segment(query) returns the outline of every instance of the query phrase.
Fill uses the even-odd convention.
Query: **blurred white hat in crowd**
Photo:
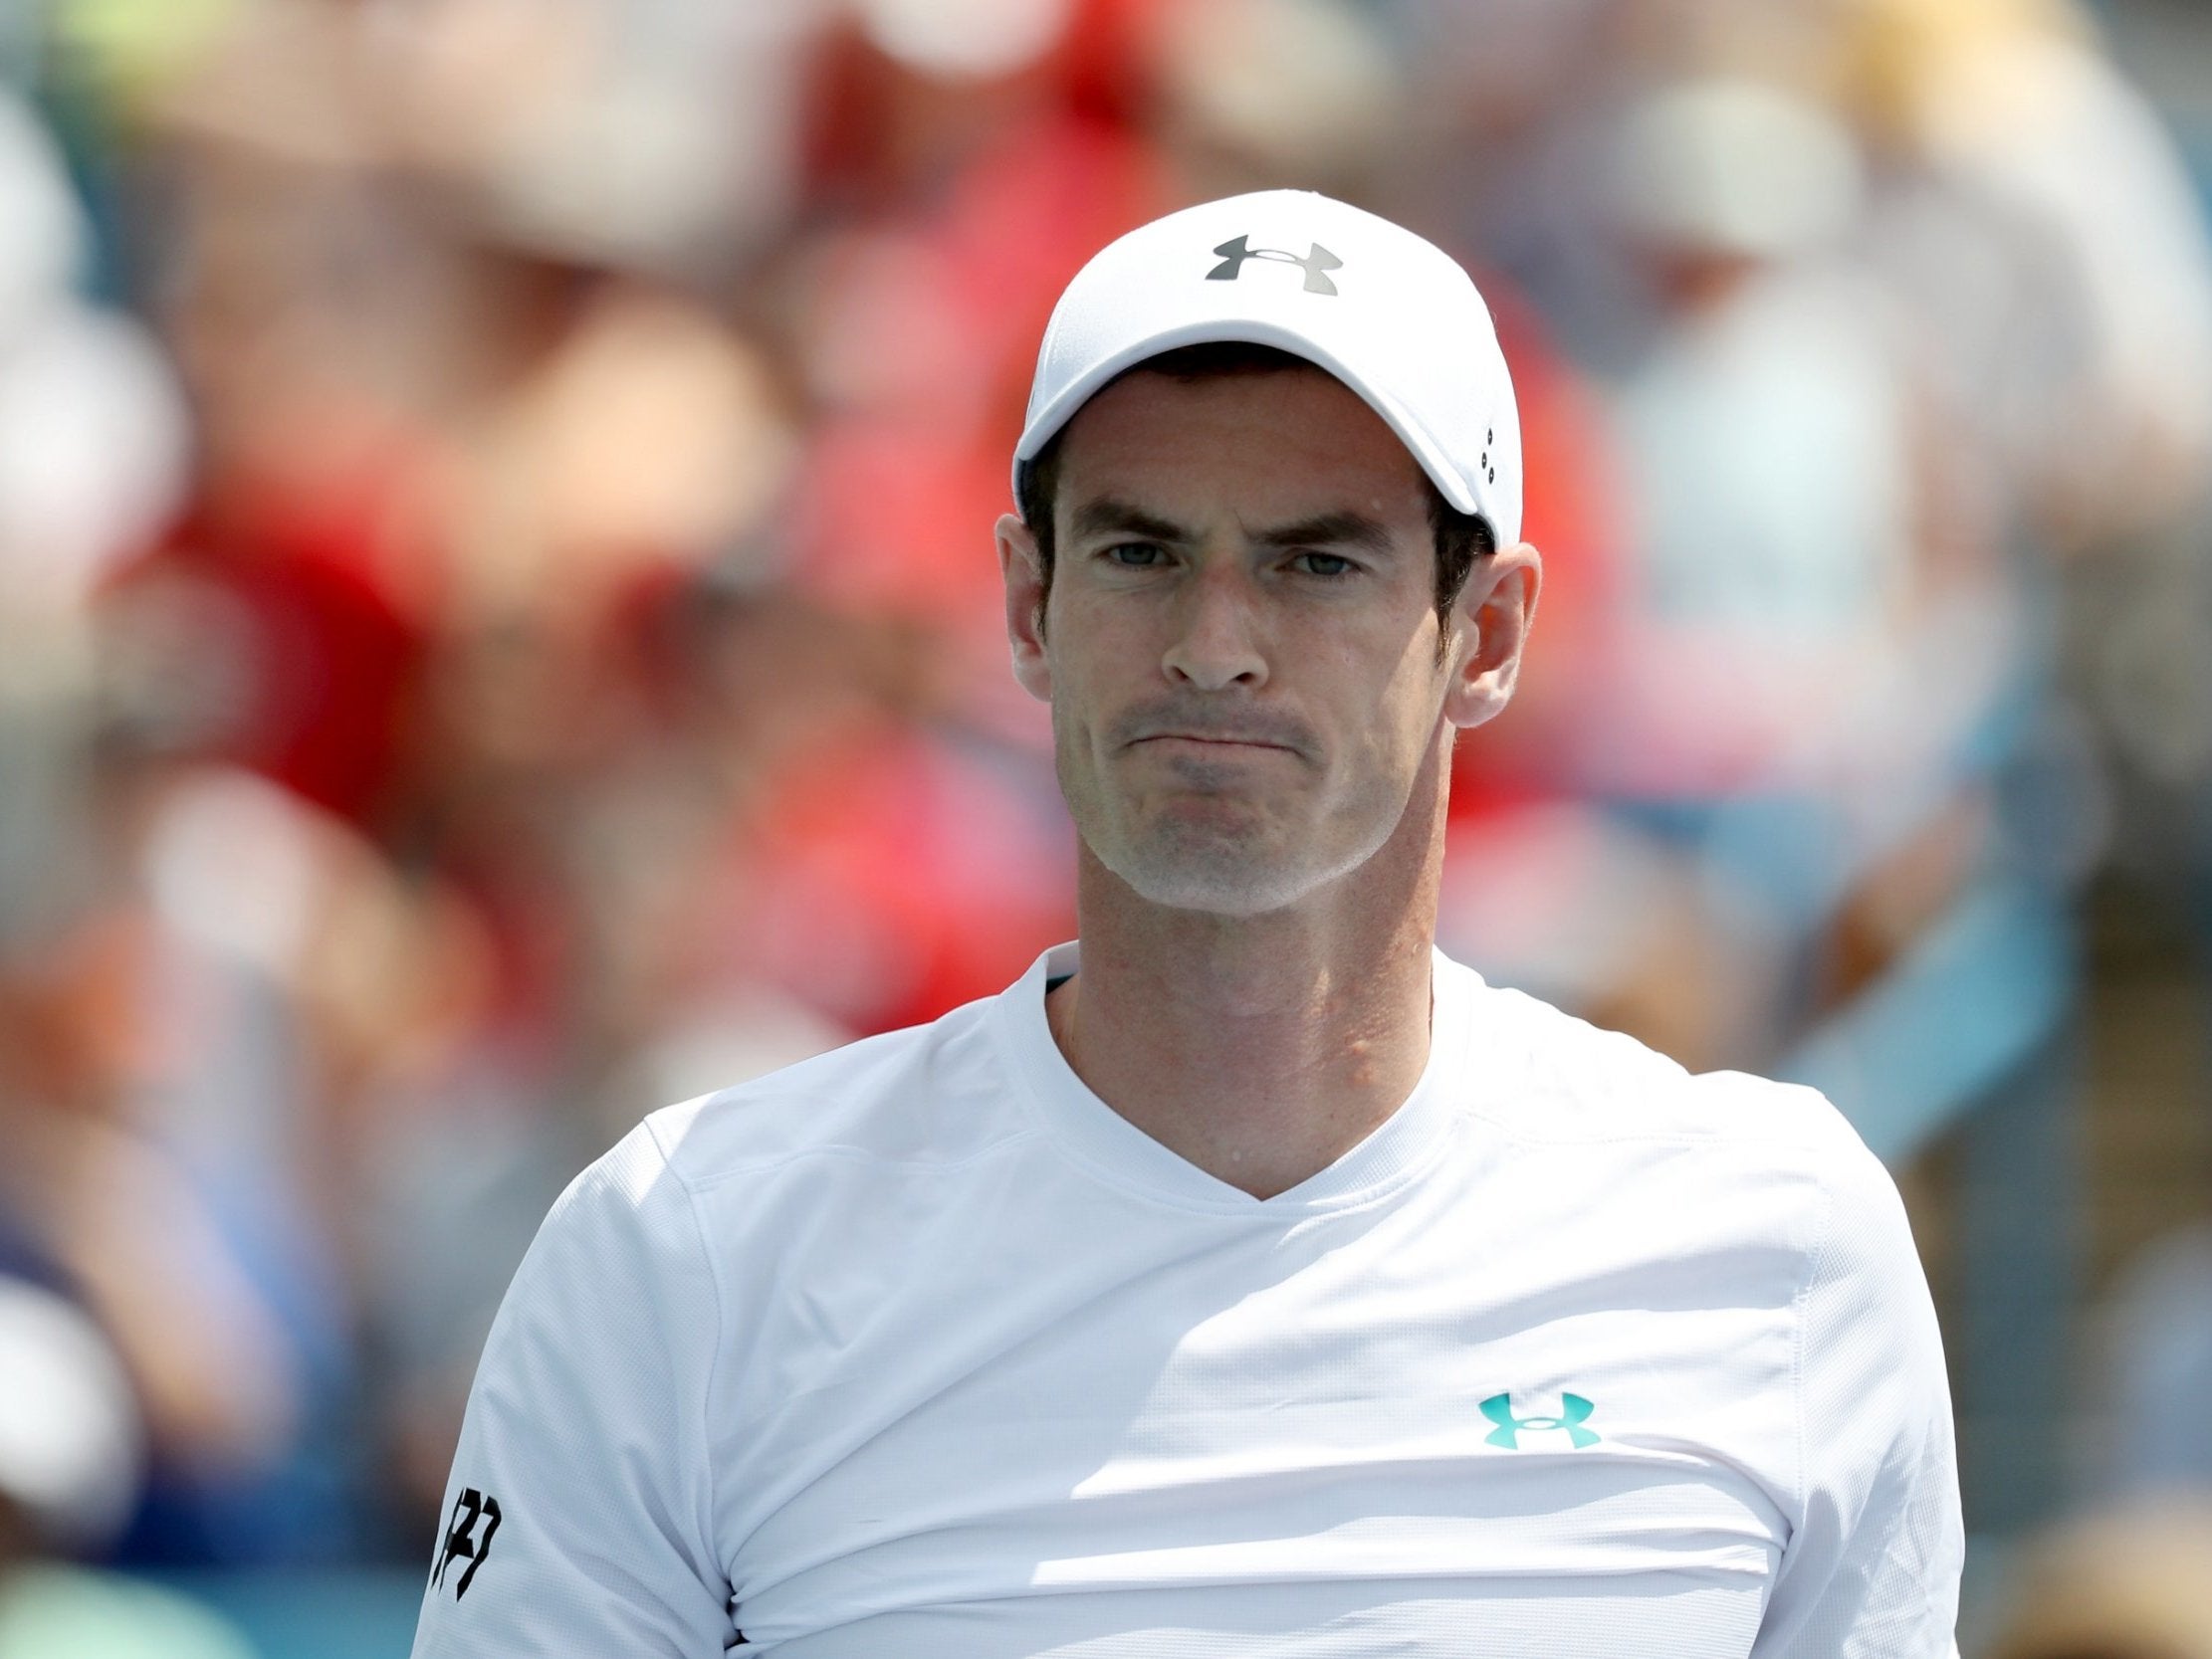
[[[1156,354],[1199,343],[1243,342],[1274,347],[1307,359],[1345,382],[1390,425],[1454,509],[1483,517],[1500,546],[1518,541],[1522,512],[1520,435],[1513,387],[1487,308],[1466,272],[1441,249],[1391,221],[1310,191],[1275,190],[1236,196],[1181,210],[1131,231],[1094,256],[1063,291],[1044,334],[1015,465],[1032,460],[1087,400],[1121,372]]]
[[[26,1282],[0,1277],[0,1496],[22,1509],[50,1544],[68,1550],[92,1550],[108,1542],[124,1523],[138,1491],[142,1433],[131,1389],[116,1355],[93,1321],[63,1298]]]
[[[69,185],[62,156],[50,136],[17,99],[0,91],[0,224],[6,231],[0,238],[0,343],[35,322],[57,301],[67,296],[86,259],[90,235],[85,217]]]
[[[69,300],[0,349],[0,612],[51,620],[80,612],[103,577],[156,533],[185,494],[191,425],[182,391],[155,341],[141,325],[121,313],[97,311]],[[18,665],[0,664],[0,701]]]
[[[1055,48],[1073,17],[1072,0],[857,0],[856,11],[867,36],[882,52],[919,73],[947,80],[985,80],[1019,72]]]
[[[1687,82],[1651,94],[1629,112],[1620,134],[1616,183],[1622,220],[1631,233],[1661,246],[1759,258],[1779,258],[1813,250],[1842,236],[1859,214],[1864,190],[1862,166],[1853,140],[1841,124],[1817,106],[1778,89],[1751,81],[1714,79]]]
[[[1172,110],[1168,130],[1187,146],[1193,141],[1227,151],[1237,175],[1250,181],[1277,178],[1311,182],[1359,174],[1387,144],[1405,104],[1398,68],[1380,29],[1368,13],[1338,0],[1189,0],[1158,11],[1151,45],[1155,69]]]
[[[20,101],[0,92],[0,702],[49,673],[54,655],[71,647],[50,625],[75,614],[113,561],[139,546],[172,512],[183,489],[190,433],[183,397],[158,347],[140,324],[121,315],[92,309],[72,289],[90,255],[91,231],[53,139]]]

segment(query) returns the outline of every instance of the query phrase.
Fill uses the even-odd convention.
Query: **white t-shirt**
[[[490,1338],[468,1411],[414,1652],[418,1659],[719,1655],[730,1647],[791,1659],[1362,1659],[1385,1655],[1931,1659],[1950,1653],[1961,1537],[1946,1386],[1935,1320],[1893,1183],[1816,1094],[1729,1073],[1702,1077],[1437,957],[1433,1051],[1421,1085],[1389,1121],[1325,1171],[1260,1201],[1185,1162],[1092,1096],[1064,1064],[1043,1017],[1046,980],[1075,966],[1063,945],[1004,994],[649,1118],[562,1196],[519,1272]]]

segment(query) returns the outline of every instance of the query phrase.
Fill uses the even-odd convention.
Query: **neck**
[[[1432,948],[1442,844],[1441,756],[1429,767],[1392,839],[1357,870],[1296,905],[1252,917],[1168,909],[1146,901],[1083,849],[1079,877],[1080,973],[1047,998],[1050,1029],[1073,1071],[1110,1107],[1172,1150],[1221,1180],[1261,1198],[1286,1190],[1328,1166],[1385,1122],[1411,1094],[1427,1065],[1430,1041]]]

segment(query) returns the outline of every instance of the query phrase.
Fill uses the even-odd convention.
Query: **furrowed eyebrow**
[[[1183,544],[1192,538],[1185,527],[1129,504],[1106,498],[1083,504],[1072,516],[1071,530],[1076,537],[1083,538],[1104,534],[1128,534],[1166,543]]]
[[[1279,547],[1347,546],[1378,554],[1389,552],[1393,544],[1390,532],[1381,522],[1358,513],[1344,511],[1323,514],[1261,531],[1253,538],[1260,544]]]
[[[1322,514],[1263,530],[1252,538],[1260,545],[1275,547],[1345,546],[1379,554],[1388,552],[1393,544],[1390,532],[1380,521],[1350,510]],[[1194,538],[1186,527],[1128,503],[1104,497],[1080,506],[1072,516],[1071,532],[1080,539],[1103,534],[1126,534],[1171,544],[1185,544]]]

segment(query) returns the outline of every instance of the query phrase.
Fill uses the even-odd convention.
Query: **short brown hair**
[[[1436,547],[1435,604],[1443,637],[1448,637],[1450,614],[1476,561],[1496,550],[1495,534],[1485,518],[1455,510],[1424,471],[1422,475]],[[1309,360],[1274,347],[1227,340],[1181,347],[1139,361],[1114,379],[1138,372],[1160,373],[1182,380],[1298,369],[1327,372]],[[1043,592],[1049,596],[1055,557],[1054,510],[1063,427],[1017,472],[1015,493],[1018,513],[1036,542]]]

